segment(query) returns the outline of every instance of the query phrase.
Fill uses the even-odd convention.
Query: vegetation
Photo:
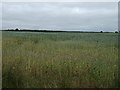
[[[57,32],[52,33],[46,32],[12,32],[4,31],[2,35],[3,35],[2,50],[2,64],[3,62],[2,69],[2,75],[3,83],[2,81],[3,88],[109,88],[114,88],[118,87],[118,34],[116,33],[75,33],[61,32],[57,33]]]

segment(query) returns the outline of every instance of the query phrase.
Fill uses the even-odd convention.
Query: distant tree
[[[100,31],[100,33],[103,33],[103,31]]]
[[[115,33],[118,33],[118,31],[115,31]]]
[[[14,30],[19,31],[19,29],[17,28]]]

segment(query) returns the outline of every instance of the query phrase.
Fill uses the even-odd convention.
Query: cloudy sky
[[[70,2],[47,2],[42,2],[38,3],[28,2],[24,3],[20,2],[16,3],[18,2],[11,3],[13,2],[8,2],[2,4],[2,27],[4,29],[10,29],[14,28],[25,29],[44,29],[63,30],[74,30],[93,31],[102,31],[100,30],[107,31],[116,31],[118,28],[118,3],[116,2],[93,2],[83,2],[85,3],[79,2],[74,2],[76,3]]]

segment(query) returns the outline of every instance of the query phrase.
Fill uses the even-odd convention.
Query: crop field
[[[83,33],[61,32],[14,32],[3,31],[2,34],[2,82],[3,88],[114,88],[118,87],[118,34],[116,33]]]

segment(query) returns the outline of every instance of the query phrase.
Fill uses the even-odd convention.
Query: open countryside
[[[85,33],[63,32],[25,32],[3,31],[2,34],[2,70],[3,88],[87,88],[106,88],[111,87],[109,88],[114,88],[118,87],[118,33]]]

